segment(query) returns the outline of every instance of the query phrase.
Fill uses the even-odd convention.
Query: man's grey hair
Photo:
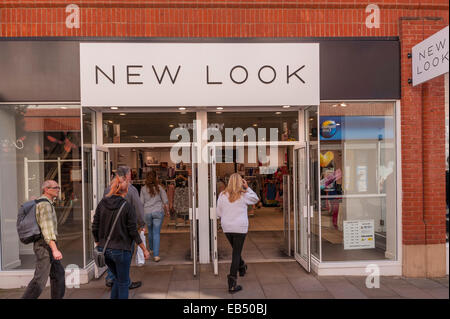
[[[131,170],[130,167],[126,166],[119,166],[116,172],[116,175],[120,177],[125,177],[130,171]]]
[[[45,188],[51,187],[53,183],[57,183],[55,181],[51,180],[47,180],[43,182],[41,186],[41,190],[42,194],[45,192]]]

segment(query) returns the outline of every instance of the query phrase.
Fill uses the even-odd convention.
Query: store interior
[[[249,152],[254,153],[258,151],[257,147],[244,148],[228,150],[227,155],[233,153],[233,158],[225,158],[225,148],[220,155],[216,149],[216,184],[217,194],[224,190],[230,175],[236,172],[245,178],[250,186],[260,197],[260,202],[248,208],[249,224],[249,231],[244,247],[243,258],[250,261],[291,258],[287,253],[284,234],[283,187],[283,176],[288,174],[293,164],[288,161],[291,157],[292,147],[283,146],[277,149],[277,167],[264,166],[259,162],[249,161]],[[192,165],[188,163],[174,163],[171,159],[169,147],[156,147],[150,148],[136,147],[134,148],[109,148],[112,174],[121,165],[129,166],[132,171],[132,183],[140,192],[144,185],[146,175],[151,171],[155,171],[162,186],[168,195],[170,216],[165,216],[161,230],[160,258],[162,264],[191,262],[189,208],[191,204],[189,198],[192,173]],[[218,249],[219,261],[231,261],[231,249],[218,221]],[[238,152],[243,152],[245,160],[241,163],[237,163],[236,159]],[[268,159],[271,151],[267,147]],[[207,187],[205,184],[196,187]]]

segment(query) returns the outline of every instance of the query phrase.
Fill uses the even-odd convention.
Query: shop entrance
[[[197,231],[197,164],[193,161],[176,163],[172,161],[170,156],[171,148],[167,147],[144,147],[136,143],[135,147],[115,147],[107,148],[94,145],[92,151],[94,172],[96,181],[93,191],[96,206],[103,196],[105,189],[119,166],[129,166],[132,173],[132,183],[142,197],[145,190],[145,182],[147,175],[151,172],[155,172],[159,182],[168,198],[169,216],[165,215],[160,233],[160,259],[159,264],[192,264],[194,277],[197,273],[197,256],[198,252]],[[145,233],[147,248],[149,241],[147,227]],[[190,154],[194,154],[195,148],[191,147]],[[135,258],[131,263],[135,264]],[[154,262],[150,260],[146,264]],[[103,270],[97,270],[100,274]]]
[[[297,260],[308,272],[310,268],[310,224],[311,220],[308,200],[309,184],[309,164],[306,143],[276,143],[216,143],[208,147],[209,165],[208,173],[211,238],[210,237],[211,257],[214,268],[214,273],[218,274],[219,262],[231,262],[232,250],[220,226],[220,221],[217,217],[216,210],[216,204],[218,196],[225,188],[232,173],[239,173],[249,184],[261,200],[256,204],[248,207],[249,228],[241,257],[247,262],[278,261]],[[269,157],[266,165],[262,164],[260,160],[254,161],[255,155],[263,153]]]

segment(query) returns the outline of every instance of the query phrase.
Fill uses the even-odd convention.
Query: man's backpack
[[[36,205],[41,202],[49,200],[42,198],[41,199],[26,201],[19,209],[18,216],[16,225],[19,238],[22,243],[27,244],[34,242],[41,237],[41,231],[40,227],[37,222],[36,217]]]

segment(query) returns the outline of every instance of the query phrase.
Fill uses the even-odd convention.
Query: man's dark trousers
[[[50,248],[43,238],[41,238],[35,242],[33,247],[36,258],[36,266],[34,276],[28,285],[22,299],[37,299],[41,294],[47,282],[49,276],[50,276],[51,298],[54,299],[63,299],[65,292],[65,270],[60,261],[54,259]]]

